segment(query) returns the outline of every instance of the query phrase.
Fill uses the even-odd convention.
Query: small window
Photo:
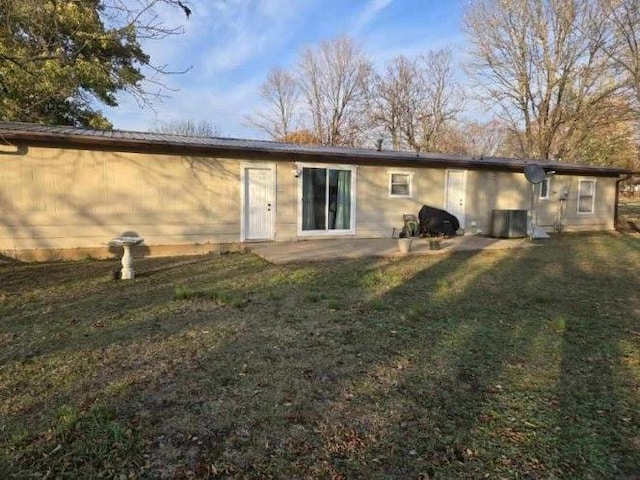
[[[595,192],[595,180],[579,180],[578,196],[577,213],[590,214],[594,212]]]
[[[550,195],[550,186],[551,180],[550,178],[546,178],[540,183],[540,187],[539,198],[541,200],[548,200]]]
[[[390,197],[411,197],[411,183],[412,175],[405,173],[390,173]]]

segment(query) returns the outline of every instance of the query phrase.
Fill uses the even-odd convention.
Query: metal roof
[[[99,149],[138,152],[148,152],[185,155],[223,156],[233,158],[260,159],[267,160],[312,161],[328,163],[346,163],[397,166],[467,168],[522,172],[526,165],[536,164],[559,173],[601,176],[616,176],[632,172],[621,168],[574,164],[549,160],[490,157],[476,157],[461,155],[442,154],[329,146],[311,146],[259,140],[211,137],[195,137],[182,135],[118,130],[102,130],[65,126],[54,126],[17,122],[0,122],[0,143],[75,148],[91,150]]]

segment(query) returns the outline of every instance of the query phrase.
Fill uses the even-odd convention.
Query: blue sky
[[[119,108],[104,110],[116,129],[147,130],[157,121],[188,120],[205,120],[218,127],[224,136],[248,138],[262,138],[262,134],[246,123],[246,116],[254,112],[260,104],[258,89],[272,67],[291,68],[300,49],[343,35],[353,38],[376,66],[381,66],[396,55],[413,56],[430,49],[448,47],[453,50],[455,62],[459,60],[464,41],[460,27],[464,0],[190,0],[193,16],[184,23],[185,35],[165,39],[146,46],[155,64],[168,66],[173,71],[188,69],[187,73],[163,77],[162,82],[175,91],[166,92],[170,97],[155,105],[155,110],[140,107],[133,98],[121,96]],[[164,13],[176,16],[176,11]]]

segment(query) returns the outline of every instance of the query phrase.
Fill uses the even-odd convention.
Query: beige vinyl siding
[[[134,231],[145,238],[146,243],[151,245],[238,242],[240,226],[239,162],[224,159],[93,151],[52,149],[30,147],[26,155],[2,155],[3,169],[0,179],[0,202],[4,218],[0,225],[0,250],[85,247],[105,246],[113,237],[127,231]]]
[[[553,227],[555,219],[559,218],[561,206],[560,197],[564,191],[569,193],[563,207],[565,228],[567,231],[606,230],[613,230],[616,178],[579,176],[553,175],[548,200],[535,202],[538,214],[538,224],[549,229]],[[578,192],[580,180],[595,180],[595,200],[593,213],[578,213]]]
[[[578,186],[579,180],[594,178],[556,174],[552,177],[548,200],[539,200],[539,186],[535,187],[535,205],[538,225],[552,232],[555,220],[559,217],[561,203],[559,199],[562,192],[566,190],[569,194],[564,204],[564,222],[566,231],[601,230],[610,230],[614,228],[613,221],[615,197],[615,178],[599,177],[595,184],[595,205],[593,214],[577,214]],[[490,234],[492,209],[518,209],[529,210],[531,205],[532,188],[521,173],[495,172],[479,171],[468,171],[467,184],[467,226],[474,220],[483,232]]]
[[[413,169],[395,169],[384,166],[358,166],[358,172],[356,218],[356,236],[364,238],[375,237],[390,237],[394,228],[403,226],[402,214],[407,213],[417,214],[422,205],[427,204],[442,208],[444,200],[445,169],[437,169],[419,168]],[[410,198],[389,196],[389,174],[399,172],[412,175],[412,194]]]
[[[615,178],[599,178],[582,176],[580,177],[572,177],[572,192],[575,193],[569,197],[567,208],[567,214],[569,221],[569,226],[576,230],[610,230],[614,228],[613,221],[615,202],[615,195],[616,187]],[[579,180],[595,180],[594,202],[594,212],[589,214],[577,213],[578,205],[578,196]]]
[[[528,210],[530,205],[531,187],[521,173],[470,170],[467,174],[466,215],[467,232],[474,233],[471,226],[475,223],[477,229],[486,234],[491,233],[491,225],[492,213],[494,209],[505,209]]]
[[[297,196],[299,176],[297,179],[292,172],[297,169],[294,162],[277,162],[276,167],[276,214],[275,241],[295,241],[297,238],[297,217],[298,211]]]
[[[152,246],[239,243],[241,230],[241,169],[255,161],[224,158],[29,147],[25,154],[2,152],[0,179],[0,251],[7,252],[31,249],[104,248],[113,237],[127,231],[133,231],[145,238],[145,244]],[[444,209],[446,178],[446,168],[397,168],[386,165],[358,165],[355,169],[355,238],[390,237],[393,229],[401,227],[403,213],[416,213],[425,204]],[[475,233],[471,225],[485,233],[490,233],[492,209],[530,209],[531,186],[521,173],[480,170],[467,170],[465,200],[466,233]],[[595,183],[595,205],[593,214],[577,214],[578,182],[596,177],[557,175],[553,177],[548,201],[537,200],[538,224],[551,231],[558,214],[560,193],[565,189],[569,192],[565,207],[565,230],[608,230],[613,228],[613,218],[616,178],[598,177]],[[298,241],[299,179],[294,176],[295,162],[272,159],[276,169],[275,241]],[[389,197],[389,174],[397,172],[409,174],[412,182],[410,198]]]
[[[535,187],[537,223],[548,230],[553,230],[554,221],[560,215],[560,195],[565,189],[569,194],[564,206],[564,214],[565,230],[570,231],[593,230],[610,230],[614,228],[613,221],[615,197],[616,179],[599,177],[596,182],[595,205],[594,214],[577,214],[578,180],[593,178],[557,174],[552,177],[548,200],[539,200],[539,186]],[[491,233],[491,217],[493,209],[513,209],[530,210],[531,204],[532,188],[521,173],[497,172],[492,171],[470,170],[467,175],[466,216],[466,223],[468,227],[474,222],[483,233]]]

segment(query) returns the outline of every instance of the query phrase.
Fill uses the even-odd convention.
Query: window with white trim
[[[412,195],[412,174],[408,173],[389,173],[389,197],[399,197],[410,198]]]
[[[547,200],[550,198],[550,194],[551,180],[550,178],[546,178],[540,183],[539,198],[541,200]]]
[[[594,213],[595,195],[595,180],[579,180],[578,189],[577,213],[582,214],[589,214]]]

